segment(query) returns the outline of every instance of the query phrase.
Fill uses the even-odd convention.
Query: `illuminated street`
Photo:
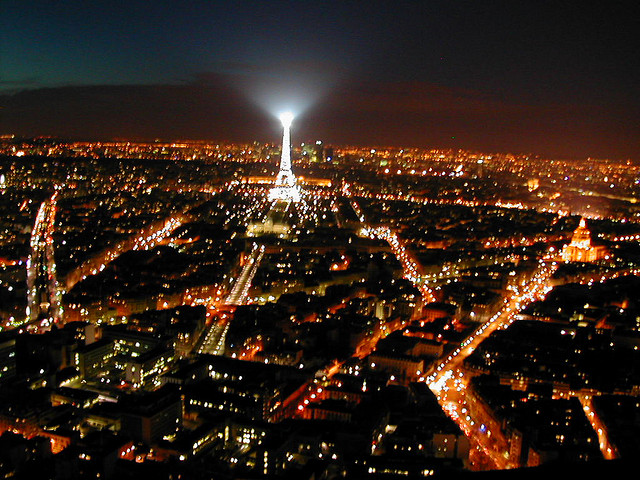
[[[35,327],[47,329],[53,323],[58,323],[62,321],[61,291],[58,285],[54,255],[53,237],[55,229],[56,204],[58,192],[55,192],[50,199],[42,203],[37,215],[31,238],[31,254],[27,262],[28,303],[27,310],[27,322],[36,322],[43,316],[42,323]]]
[[[259,267],[264,254],[265,246],[254,243],[252,249],[240,274],[234,284],[229,295],[225,300],[224,304],[229,305],[240,305],[245,303],[247,299],[253,278]]]
[[[458,347],[443,360],[435,364],[423,378],[437,397],[444,410],[456,421],[472,442],[480,456],[476,461],[480,464],[499,469],[519,467],[518,460],[509,458],[509,441],[502,434],[497,423],[492,428],[486,426],[491,418],[491,412],[486,412],[487,417],[473,419],[470,415],[471,409],[466,400],[468,380],[463,367],[463,362],[477,347],[484,340],[496,330],[508,328],[516,319],[517,315],[525,305],[545,296],[549,292],[548,280],[557,268],[556,262],[546,263],[546,261],[540,260],[538,269],[528,283],[515,288],[511,295],[505,298],[503,308],[466,338]]]
[[[259,266],[264,254],[264,246],[254,243],[251,251],[247,258],[246,262],[223,304],[227,306],[235,306],[244,304],[247,300],[252,280]],[[220,355],[224,352],[226,333],[229,327],[229,322],[227,314],[223,314],[221,319],[213,322],[203,334],[203,339],[201,344],[198,349],[198,353]]]

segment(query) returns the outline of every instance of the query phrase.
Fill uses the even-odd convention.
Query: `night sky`
[[[220,141],[279,141],[278,113],[289,108],[297,114],[292,131],[293,143],[321,139],[328,143],[379,146],[390,145],[534,153],[549,157],[572,158],[598,157],[640,159],[640,8],[635,2],[537,1],[446,0],[404,1],[161,1],[157,0],[65,1],[1,0],[0,5],[0,134],[50,135],[84,139],[208,139]]]

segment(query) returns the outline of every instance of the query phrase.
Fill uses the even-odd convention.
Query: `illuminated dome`
[[[584,218],[581,218],[578,228],[574,232],[572,237],[571,246],[579,247],[587,249],[591,247],[591,235],[586,225],[586,222]]]
[[[608,257],[608,252],[605,246],[593,246],[591,240],[591,233],[587,227],[585,219],[581,218],[579,225],[573,234],[572,239],[570,244],[563,248],[562,257],[565,262],[591,262],[603,259]]]

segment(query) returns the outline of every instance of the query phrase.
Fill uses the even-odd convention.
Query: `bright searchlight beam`
[[[285,128],[289,128],[291,125],[292,121],[294,117],[293,113],[289,111],[282,113],[279,118],[282,124]]]

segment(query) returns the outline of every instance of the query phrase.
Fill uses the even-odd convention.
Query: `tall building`
[[[282,152],[279,171],[276,180],[276,185],[269,191],[269,200],[279,200],[292,201],[296,202],[300,200],[300,192],[294,175],[291,168],[291,152],[290,127],[293,119],[293,115],[290,111],[281,115],[280,119],[283,125],[283,137]]]
[[[574,232],[570,244],[565,246],[562,253],[562,257],[565,262],[592,262],[606,258],[608,258],[608,251],[605,246],[597,245],[592,245],[590,232],[587,227],[584,218],[581,218],[578,228]]]

